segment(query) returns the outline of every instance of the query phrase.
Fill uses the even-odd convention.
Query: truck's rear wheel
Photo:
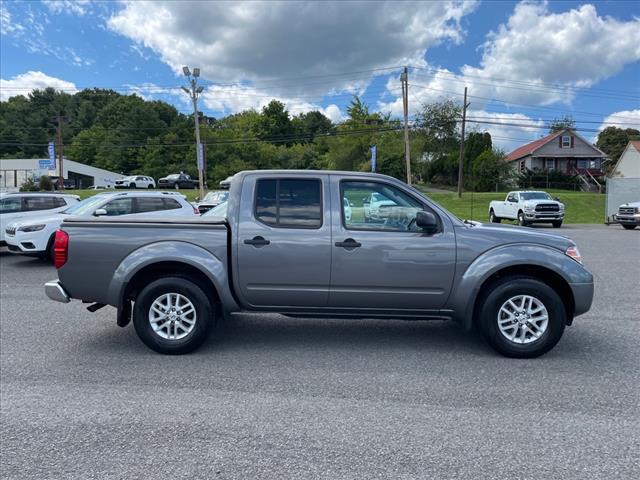
[[[184,278],[178,277],[167,277],[155,281],[146,286],[140,293],[136,299],[133,314],[133,321],[135,329],[140,339],[150,348],[158,352],[166,354],[183,354],[191,352],[197,348],[206,340],[214,320],[212,307],[209,298],[198,285]]]
[[[491,223],[501,223],[501,218],[496,216],[493,209],[491,209],[490,212],[489,218]]]
[[[530,277],[518,277],[510,276],[502,279],[493,284],[479,310],[479,325],[485,339],[494,349],[505,356],[517,358],[534,358],[547,352],[557,344],[563,334],[566,323],[566,313],[564,305],[558,294],[549,285]]]

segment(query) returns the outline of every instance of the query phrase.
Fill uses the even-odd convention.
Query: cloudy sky
[[[182,65],[200,66],[204,91],[200,105],[206,114],[218,117],[244,109],[261,107],[274,98],[282,100],[293,114],[318,108],[335,121],[340,121],[352,96],[357,94],[372,107],[396,116],[402,114],[399,75],[402,66],[409,66],[410,112],[413,116],[423,103],[446,97],[460,101],[465,85],[469,89],[471,128],[491,131],[496,144],[507,150],[541,135],[548,120],[571,113],[584,137],[591,139],[606,125],[640,128],[640,4],[626,1],[580,2],[496,2],[468,0],[435,2],[195,2],[159,1],[105,2],[56,0],[39,2],[0,2],[0,100],[48,86],[70,92],[92,87],[102,87],[168,101],[185,113],[189,110],[188,98],[178,87],[183,84]]]

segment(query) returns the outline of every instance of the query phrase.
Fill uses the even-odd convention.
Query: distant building
[[[515,170],[522,172],[528,170],[536,172],[557,171],[570,175],[578,175],[592,177],[596,177],[604,175],[603,163],[607,158],[606,154],[584,139],[571,129],[563,129],[515,149],[507,156],[507,160]]]
[[[59,175],[59,170],[51,168],[50,159],[0,159],[0,190],[17,190],[29,179],[36,181],[43,175],[54,176]],[[87,188],[92,186],[113,187],[115,180],[123,178],[123,175],[63,158],[63,177],[71,181],[78,188]]]
[[[610,177],[631,178],[640,178],[640,140],[636,141],[631,141],[628,143],[615,166],[611,172]]]

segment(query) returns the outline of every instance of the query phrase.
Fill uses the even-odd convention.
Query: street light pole
[[[196,152],[198,175],[200,196],[200,200],[204,198],[204,174],[203,170],[204,166],[203,149],[200,140],[200,134],[197,102],[198,96],[203,90],[203,86],[197,86],[197,79],[200,74],[200,68],[193,68],[193,74],[187,66],[183,67],[183,72],[187,78],[190,84],[190,88],[182,87],[183,90],[190,95],[193,104],[196,140]]]

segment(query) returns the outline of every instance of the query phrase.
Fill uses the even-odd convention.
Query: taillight
[[[67,233],[61,230],[57,230],[55,235],[54,246],[54,264],[56,269],[60,268],[67,262],[68,252],[69,237]]]

